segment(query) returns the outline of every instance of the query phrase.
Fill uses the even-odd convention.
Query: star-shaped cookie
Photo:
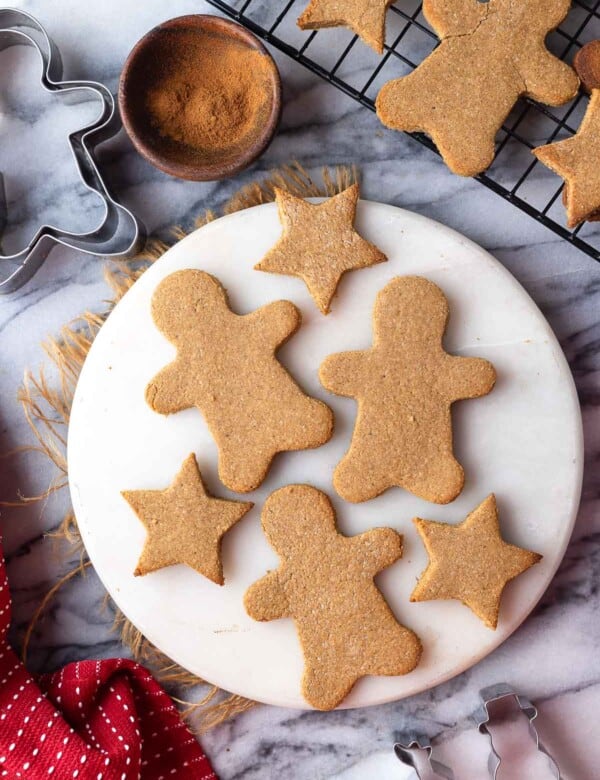
[[[222,585],[224,581],[220,554],[221,540],[224,534],[252,508],[252,502],[241,502],[215,498],[207,494],[195,457],[192,453],[184,462],[181,469],[169,487],[163,490],[145,490],[123,491],[123,496],[147,529],[147,538],[134,575],[142,575],[170,565],[185,563],[217,584]]]
[[[394,0],[312,0],[298,19],[298,26],[302,29],[315,29],[342,26],[347,27],[378,53],[382,54],[385,37],[385,20],[387,9]]]
[[[412,602],[440,599],[458,599],[471,609],[491,630],[497,627],[501,596],[507,583],[540,561],[542,556],[537,553],[509,544],[502,539],[495,496],[491,493],[461,524],[453,525],[415,518],[414,522],[427,550],[430,560],[428,567],[421,576],[411,596]]]
[[[564,200],[567,212],[568,227],[574,228],[583,221],[600,219],[600,39],[583,46],[574,59],[574,66],[584,86],[590,91],[591,97],[583,120],[577,133],[568,139],[536,148],[532,151],[541,162],[565,180]]]
[[[354,228],[354,223],[359,192],[358,184],[354,184],[336,196],[316,205],[276,188],[276,200],[284,233],[278,242],[255,267],[257,270],[300,277],[304,280],[312,297],[323,314],[327,314],[341,277],[346,272],[367,267],[387,260],[386,256],[372,244],[361,237]]]

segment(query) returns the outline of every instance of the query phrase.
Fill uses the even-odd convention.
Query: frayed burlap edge
[[[147,268],[169,248],[169,243],[152,239],[141,254],[128,260],[110,263],[104,274],[113,294],[103,314],[87,312],[63,328],[58,335],[42,344],[53,369],[53,379],[49,380],[43,366],[37,373],[27,372],[18,395],[26,418],[36,438],[36,445],[24,449],[40,452],[54,464],[58,475],[44,495],[29,498],[21,497],[20,503],[42,500],[67,485],[66,437],[74,393],[80,371],[95,337],[111,310]],[[339,193],[357,180],[357,170],[345,166],[322,170],[320,182],[315,181],[299,164],[293,164],[270,174],[265,180],[246,185],[225,204],[221,213],[228,214],[274,200],[276,187],[299,197],[326,197]],[[205,682],[177,665],[154,647],[113,604],[114,628],[135,659],[150,669],[157,679],[169,689],[184,692]],[[191,727],[199,734],[254,706],[254,702],[237,695],[223,693],[213,685],[203,699],[193,703],[173,696]],[[57,529],[49,535],[79,556],[79,562],[50,589],[34,613],[23,639],[22,655],[25,662],[33,630],[59,589],[73,578],[84,574],[91,565],[80,536],[75,517],[70,511]],[[206,212],[195,221],[195,229],[217,218],[214,212]],[[173,228],[173,243],[187,234],[180,228]]]

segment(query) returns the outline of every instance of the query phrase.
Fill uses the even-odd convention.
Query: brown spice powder
[[[146,96],[146,106],[152,126],[161,136],[201,152],[221,151],[239,146],[266,118],[271,107],[272,93],[270,78],[273,66],[267,56],[237,41],[216,35],[185,32],[175,35],[158,63],[153,82]]]

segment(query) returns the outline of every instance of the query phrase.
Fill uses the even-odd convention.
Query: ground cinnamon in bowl
[[[274,62],[258,41],[243,28],[220,18],[197,15],[172,20],[149,33],[132,52],[123,72],[119,95],[124,124],[139,151],[158,167],[185,178],[200,179],[221,178],[245,167],[266,147],[275,129],[279,113],[279,77]]]

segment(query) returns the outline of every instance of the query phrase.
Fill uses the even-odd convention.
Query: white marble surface
[[[564,563],[536,611],[507,643],[469,672],[432,691],[402,702],[371,709],[319,714],[260,707],[204,736],[203,742],[222,778],[302,778],[403,777],[388,755],[395,737],[414,729],[438,738],[441,756],[454,764],[459,777],[468,780],[485,777],[486,743],[474,731],[469,720],[480,687],[505,679],[540,704],[540,731],[570,780],[599,777],[600,745],[592,738],[600,705],[600,634],[598,580],[600,573],[600,517],[599,513],[600,401],[600,267],[475,182],[451,176],[434,155],[410,140],[383,130],[372,115],[283,56],[278,56],[285,83],[283,120],[279,137],[256,167],[233,181],[211,184],[191,184],[168,179],[138,158],[122,134],[103,148],[102,161],[114,188],[154,231],[163,231],[175,221],[187,225],[206,207],[218,207],[241,184],[294,157],[315,172],[323,163],[359,163],[365,196],[425,213],[459,230],[492,251],[526,287],[548,317],[565,350],[575,376],[583,408],[587,456],[582,507]],[[8,89],[8,76],[32,80],[33,59],[11,51],[0,54],[0,90],[15,116],[0,123],[0,169],[7,173],[15,240],[40,219],[60,218],[66,226],[94,224],[97,204],[72,197],[78,188],[64,146],[63,132],[81,121],[86,108],[45,105]],[[86,308],[101,309],[106,293],[101,262],[58,248],[35,280],[13,299],[0,301],[0,446],[4,452],[31,439],[15,397],[24,370],[42,361],[41,340]],[[61,46],[67,77],[102,79],[114,88],[122,62],[135,40],[157,21],[180,13],[206,10],[201,0],[148,1],[108,0],[93,5],[79,0],[32,0],[15,4],[38,15]],[[50,669],[77,658],[115,655],[124,652],[110,630],[111,614],[101,612],[102,590],[94,574],[67,586],[34,637],[30,661],[33,669]],[[56,559],[42,533],[60,522],[65,495],[26,510],[3,509],[1,524],[14,600],[16,642],[40,598],[67,566]],[[7,499],[45,489],[54,473],[41,458],[26,456],[2,461],[0,498]],[[9,176],[18,171],[26,176],[16,183]]]

